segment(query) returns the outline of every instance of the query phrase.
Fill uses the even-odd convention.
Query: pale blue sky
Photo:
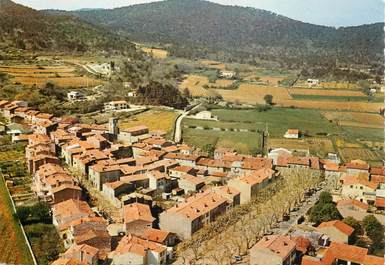
[[[384,21],[384,0],[211,0],[213,2],[230,5],[248,6],[268,10],[284,15],[288,17],[306,22],[323,25],[336,26],[349,26],[380,22]],[[16,0],[14,1],[37,9],[56,9],[73,10],[83,8],[111,8],[125,6],[141,3],[155,2],[153,0]]]

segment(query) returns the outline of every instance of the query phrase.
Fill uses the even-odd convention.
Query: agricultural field
[[[342,82],[320,82],[318,86],[314,86],[313,88],[331,89],[346,90],[357,90],[361,88],[356,83]],[[307,81],[305,80],[298,80],[295,85],[295,86],[302,87],[308,87]]]
[[[210,94],[209,89],[218,89],[225,88],[231,86],[235,82],[234,80],[220,79],[216,79],[215,82],[210,82],[208,77],[206,76],[192,74],[194,75],[188,75],[185,79],[180,86],[180,88],[182,91],[186,88],[188,88],[192,96],[206,96]]]
[[[317,101],[323,101],[344,102],[370,102],[382,102],[384,101],[378,98],[370,98],[366,96],[331,96],[311,95],[291,94],[292,98],[295,100]]]
[[[347,139],[351,142],[371,141],[372,142],[384,142],[384,129],[368,128],[357,127],[345,126],[341,126],[341,127],[344,132],[345,139]]]
[[[327,88],[344,89],[357,89],[361,88],[356,84],[354,83],[344,82],[321,82],[320,85],[321,88]]]
[[[209,68],[220,70],[224,70],[226,69],[226,65],[223,63],[217,61],[209,60],[200,60],[199,62],[203,65]]]
[[[183,122],[184,134],[184,140],[189,143],[196,145],[204,139],[204,143],[210,143],[215,142],[217,146],[229,147],[236,144],[235,138],[244,145],[240,150],[255,150],[257,138],[260,142],[260,132],[267,128],[269,133],[268,145],[272,146],[283,143],[289,148],[288,141],[282,137],[288,128],[296,128],[306,132],[313,137],[304,141],[311,151],[315,153],[325,154],[334,150],[333,145],[331,141],[323,137],[329,134],[337,135],[343,133],[342,129],[327,120],[317,110],[305,110],[285,108],[274,108],[265,112],[261,112],[256,109],[241,110],[231,109],[213,109],[212,114],[218,117],[219,121],[210,121],[191,119],[185,119]],[[299,147],[304,150],[304,145],[300,141],[295,143],[291,142],[293,150]],[[248,135],[253,138],[247,139]],[[323,135],[319,137],[316,135]]]
[[[272,85],[278,85],[279,83],[280,82],[285,79],[285,77],[279,76],[280,77],[274,76],[263,76],[259,78],[259,82],[260,81],[267,84]]]
[[[273,95],[273,103],[279,103],[291,100],[291,97],[286,88],[270,86],[261,86],[250,84],[245,83],[240,85],[238,89],[234,90],[227,90],[221,89],[215,90],[227,101],[234,102],[238,101],[242,103],[257,104],[265,104],[264,96],[268,94]]]
[[[54,83],[59,86],[64,87],[83,87],[96,86],[104,83],[103,81],[96,79],[90,78],[85,76],[81,76],[76,72],[76,68],[71,66],[58,65],[50,66],[26,65],[16,65],[12,66],[0,66],[0,71],[8,74],[12,83],[18,84],[18,83],[31,86],[34,85],[41,87],[49,81]]]
[[[186,77],[186,79],[180,84],[180,89],[185,90],[183,89],[188,88],[192,96],[197,97],[201,96],[203,97],[208,95],[208,91],[204,88],[202,87],[208,84],[208,78],[204,76],[192,75],[190,75]]]
[[[321,157],[327,156],[327,153],[334,153],[335,149],[331,140],[327,138],[316,138],[294,139],[271,138],[270,138],[268,140],[268,147],[271,148],[280,148],[278,147],[285,148],[291,150],[309,150],[311,154],[315,154]]]
[[[3,242],[0,246],[0,263],[13,264],[33,264],[33,261],[22,233],[21,227],[13,215],[13,211],[11,201],[6,190],[6,187],[2,177],[0,177],[0,242]],[[6,244],[3,243],[7,242]]]
[[[55,78],[47,77],[43,77],[25,76],[21,77],[19,76],[11,79],[14,83],[20,83],[26,85],[35,85],[39,87],[45,86],[44,85],[48,82],[52,82],[58,86],[63,87],[94,87],[103,84],[104,82],[100,80],[94,79],[87,77],[74,77],[76,76],[70,77],[53,77]]]
[[[385,107],[384,103],[379,103],[359,102],[329,101],[327,100],[323,101],[301,100],[297,100],[291,99],[293,100],[284,100],[278,103],[279,106],[286,107],[294,107],[308,109],[327,110],[350,111],[364,112],[373,113],[379,113],[380,109]]]
[[[141,50],[154,58],[159,59],[164,59],[168,57],[168,51],[161,49],[154,48],[142,47]]]
[[[292,95],[304,95],[323,96],[331,96],[350,97],[365,97],[366,95],[360,91],[348,91],[336,90],[316,89],[306,89],[294,88],[290,88],[288,92]]]
[[[177,112],[163,110],[157,109],[151,109],[151,110],[134,115],[128,118],[122,119],[118,122],[121,129],[123,129],[140,125],[144,125],[148,126],[151,131],[161,130],[169,133],[173,131],[174,124],[178,114]]]
[[[382,150],[375,150],[375,151],[363,148],[340,148],[339,151],[340,156],[343,161],[350,161],[356,159],[363,159],[367,161],[380,161],[385,158],[384,153]]]
[[[195,146],[204,150],[209,146],[214,148],[223,147],[229,147],[233,148],[239,152],[244,154],[260,152],[261,138],[261,134],[254,132],[238,132],[226,131],[200,130],[196,129],[184,128],[183,131],[183,141],[190,145]]]
[[[342,126],[358,127],[371,128],[376,128],[380,129],[384,128],[384,117],[378,114],[361,113],[353,112],[322,112],[322,114],[325,118],[338,124]]]
[[[260,112],[254,109],[248,110],[242,110],[220,109],[212,111],[213,115],[218,117],[219,121],[234,121],[244,123],[252,123],[256,128],[263,129],[267,127],[271,137],[283,137],[284,133],[290,128],[294,128],[307,132],[312,135],[323,134],[329,134],[338,133],[339,131],[336,125],[332,124],[321,115],[318,111],[314,110],[288,109],[289,108],[274,108],[265,112]]]
[[[199,145],[199,137],[204,137],[205,141],[220,143],[235,137],[234,135],[254,134],[258,134],[267,128],[270,136],[267,143],[269,147],[285,147],[291,149],[309,149],[312,154],[325,155],[329,152],[336,152],[334,144],[339,148],[364,148],[371,145],[361,143],[362,141],[375,142],[383,142],[383,129],[353,127],[339,124],[330,119],[340,112],[331,113],[308,109],[280,108],[276,107],[263,113],[256,109],[239,110],[235,109],[212,109],[212,114],[218,117],[218,121],[211,121],[191,119],[186,119],[183,121],[184,135],[184,139],[190,141],[190,143]],[[296,128],[310,136],[299,140],[284,139],[283,136],[288,128]],[[375,121],[379,124],[381,116],[373,114],[349,112],[353,117],[364,120],[366,119]],[[251,150],[256,143],[247,147]],[[244,139],[243,144],[249,142]]]

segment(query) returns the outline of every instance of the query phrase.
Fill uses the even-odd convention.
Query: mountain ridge
[[[93,25],[74,16],[66,15],[53,16],[45,12],[39,11],[13,2],[9,0],[0,0],[0,47],[5,48],[15,48],[25,50],[73,51],[82,52],[98,49],[99,50],[127,50],[134,51],[134,45],[129,43],[128,40],[116,34],[111,33],[99,26]]]
[[[327,56],[351,63],[370,63],[377,62],[383,54],[383,27],[381,23],[359,26],[337,28],[306,23],[279,15],[269,11],[249,7],[227,6],[200,0],[168,0],[111,9],[66,12],[60,11],[45,11],[49,13],[69,14],[95,25],[101,26],[125,34],[135,41],[144,42],[153,42],[167,44],[173,44],[188,48],[195,45],[207,48],[241,53],[260,54],[269,56],[298,57],[306,61],[308,56],[316,57],[322,54],[321,58]]]

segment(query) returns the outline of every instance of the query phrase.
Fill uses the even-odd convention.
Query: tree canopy
[[[333,220],[338,220],[342,219],[342,217],[339,212],[335,204],[332,200],[331,194],[327,192],[322,192],[320,195],[319,200],[315,205],[315,206],[311,208],[309,215],[311,221],[317,224]]]
[[[367,215],[363,220],[363,222],[366,234],[371,240],[372,241],[371,250],[378,250],[383,248],[384,246],[384,241],[383,243],[384,237],[384,232],[385,232],[384,228],[380,222],[378,221],[376,217],[372,215]]]

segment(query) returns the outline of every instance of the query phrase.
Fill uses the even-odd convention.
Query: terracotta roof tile
[[[166,247],[151,241],[145,240],[130,234],[121,239],[115,251],[114,250],[114,255],[117,255],[129,253],[134,253],[141,256],[146,256],[147,250],[150,250],[154,252],[160,253],[164,253],[167,249]]]
[[[360,208],[364,210],[367,210],[369,207],[369,205],[360,201],[353,199],[348,199],[346,200],[341,200],[337,202],[337,207],[344,206],[355,206]]]
[[[212,191],[209,190],[202,193],[196,194],[186,199],[186,202],[181,203],[167,210],[165,213],[176,213],[181,215],[191,220],[193,220],[199,217],[204,215],[214,209],[224,204],[227,204],[227,199]]]
[[[337,229],[341,232],[349,236],[354,232],[354,228],[353,228],[350,226],[339,220],[335,220],[333,221],[325,222],[321,223],[318,227],[319,228],[333,227]]]
[[[264,237],[253,246],[252,249],[268,249],[272,251],[281,257],[285,259],[287,257],[294,251],[296,247],[296,243],[288,237],[287,236],[277,235],[274,235],[270,236],[266,236]]]
[[[151,223],[155,220],[151,213],[150,207],[146,204],[137,203],[133,203],[131,204],[125,205],[123,210],[124,216],[124,223],[128,223],[139,220],[145,221]]]

